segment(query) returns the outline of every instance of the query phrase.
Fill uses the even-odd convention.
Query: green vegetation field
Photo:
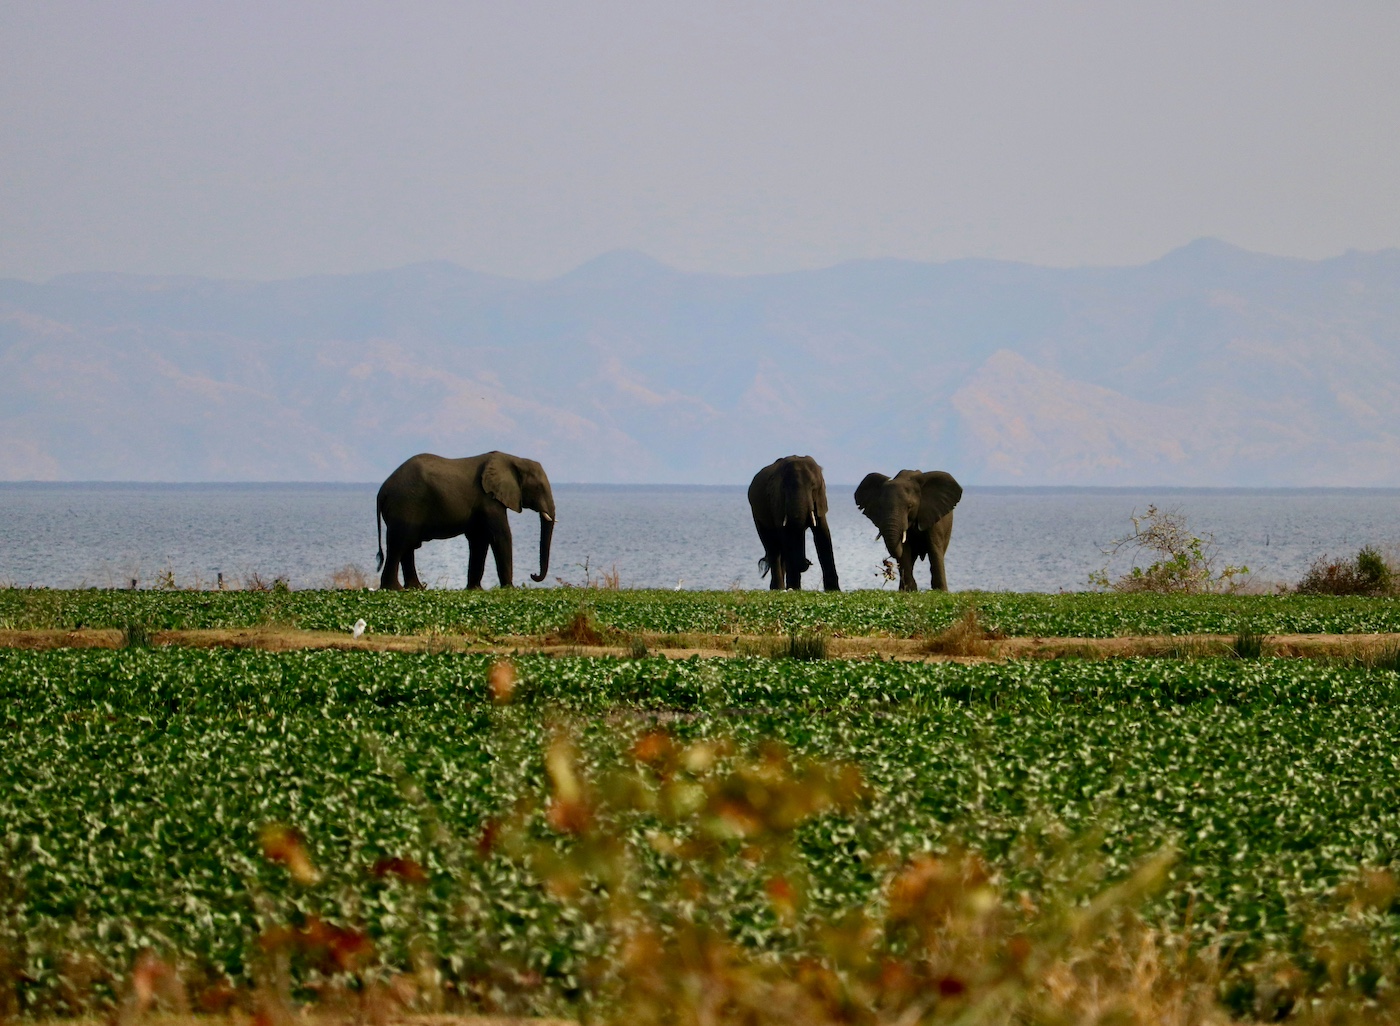
[[[585,960],[603,941],[587,919],[543,889],[526,864],[483,843],[493,822],[545,786],[544,752],[552,730],[571,730],[590,779],[626,762],[635,739],[660,725],[679,738],[733,738],[736,753],[776,738],[798,755],[857,763],[870,789],[862,808],[809,821],[796,834],[814,907],[834,912],[872,898],[898,855],[966,846],[988,857],[1010,893],[1039,902],[1090,867],[1110,881],[1166,844],[1180,852],[1168,886],[1145,909],[1152,921],[1221,942],[1240,959],[1261,951],[1296,954],[1330,910],[1328,894],[1363,866],[1392,867],[1400,857],[1400,678],[1395,671],[1297,660],[1148,660],[918,664],[875,661],[518,658],[519,684],[510,705],[491,702],[488,656],[325,651],[280,653],[168,649],[0,651],[0,901],[0,948],[21,958],[27,1008],[60,1008],[72,950],[124,968],[146,947],[207,974],[244,982],[262,927],[309,914],[364,927],[391,961],[428,946],[450,977],[473,979],[506,960],[538,973],[540,1008],[577,993]],[[552,630],[578,607],[579,593],[377,595],[362,593],[223,594],[0,592],[0,624],[7,626],[121,626],[140,616],[156,627],[242,626],[274,621],[335,630],[362,616],[378,631],[465,631],[507,635]],[[1198,599],[976,595],[986,622],[1012,634],[1234,631],[1245,616],[1258,631],[1394,631],[1397,614],[1386,600]],[[970,596],[598,594],[586,595],[600,621],[620,630],[746,632],[797,628],[905,634],[955,617]],[[753,868],[738,857],[711,883],[725,931],[759,949],[794,945]],[[324,879],[301,889],[259,854],[259,828],[276,821],[300,830]],[[427,872],[423,887],[372,870],[393,857],[411,858]],[[1375,944],[1400,939],[1400,917],[1388,909],[1373,922]],[[636,817],[617,825],[643,848],[655,824]],[[659,853],[645,870],[660,879],[669,864]]]
[[[362,617],[373,634],[451,633],[487,638],[543,634],[563,627],[582,606],[590,609],[600,626],[626,633],[780,634],[798,630],[845,635],[915,636],[948,627],[968,605],[976,605],[982,625],[1011,637],[1106,637],[1133,635],[1229,634],[1244,630],[1270,634],[1400,632],[1400,603],[1388,598],[1287,595],[1167,595],[962,593],[905,595],[887,591],[823,593],[617,591],[572,589],[517,589],[507,592],[425,592],[309,591],[247,592],[56,590],[0,589],[0,629],[122,628],[138,623],[153,629],[247,628],[275,624],[309,630],[344,631]]]

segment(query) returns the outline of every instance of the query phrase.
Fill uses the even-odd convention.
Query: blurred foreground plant
[[[1395,912],[1396,888],[1390,872],[1369,870],[1338,890],[1288,951],[1205,946],[1190,921],[1173,933],[1149,926],[1136,912],[1148,898],[1171,890],[1174,855],[1164,850],[1111,886],[1103,886],[1092,840],[1065,852],[1041,852],[1027,823],[1027,859],[1062,860],[1051,886],[1017,891],[974,852],[859,857],[874,884],[865,896],[837,906],[799,840],[862,813],[870,790],[856,765],[800,758],[775,741],[746,747],[713,735],[689,740],[618,717],[621,757],[585,765],[579,724],[557,719],[544,741],[512,752],[537,772],[469,842],[448,837],[421,788],[382,750],[378,766],[423,815],[414,855],[377,850],[341,873],[313,838],[288,825],[266,824],[255,836],[270,874],[251,886],[255,914],[245,957],[256,989],[248,992],[159,946],[108,979],[109,1011],[123,1025],[149,1011],[189,1005],[209,1012],[240,1006],[262,1026],[291,1024],[306,1004],[362,1022],[382,1023],[403,1012],[562,1010],[599,1023],[749,1024],[1088,1023],[1215,1024],[1239,1017],[1342,1023],[1396,1021],[1400,957],[1380,924]],[[483,866],[516,872],[549,899],[519,913],[579,927],[589,938],[588,953],[525,951],[504,944],[474,902],[502,899],[471,880]],[[76,952],[22,938],[4,911],[19,899],[0,889],[0,1011],[20,1007],[14,984],[38,958],[72,958],[72,980],[89,971]],[[511,663],[502,660],[488,670],[490,710],[504,719],[519,711],[522,685]],[[427,894],[446,894],[455,910],[436,933],[423,926]],[[364,914],[375,892],[395,909],[393,921]],[[473,937],[474,950],[444,950],[447,929]]]
[[[561,731],[550,745],[548,822],[569,844],[529,841],[524,806],[503,836],[509,851],[528,857],[550,891],[585,908],[615,938],[610,957],[589,969],[597,1021],[644,1024],[906,1024],[956,1022],[1043,1022],[1204,1023],[1228,1020],[1215,1001],[1219,976],[1214,959],[1144,926],[1132,910],[1165,884],[1174,855],[1164,851],[1116,886],[1072,904],[1041,910],[1028,900],[1008,901],[988,867],[973,854],[922,855],[902,864],[886,863],[886,884],[867,904],[832,914],[809,903],[810,882],[793,844],[793,832],[812,817],[857,810],[866,787],[856,766],[793,760],[783,746],[769,743],[750,753],[734,753],[724,741],[682,745],[663,732],[647,733],[633,747],[635,765],[591,786],[580,774],[569,737]],[[756,950],[717,928],[719,892],[707,883],[737,859],[759,878],[772,915],[784,925],[793,944],[781,950]],[[633,889],[638,861],[660,855],[675,867],[664,915],[656,916],[657,895],[641,901]],[[638,812],[655,819],[646,851],[631,849],[609,825]]]

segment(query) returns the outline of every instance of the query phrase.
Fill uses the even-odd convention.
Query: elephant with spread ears
[[[913,570],[914,561],[927,556],[930,563],[931,589],[948,591],[944,559],[953,526],[953,510],[962,496],[962,489],[950,474],[940,471],[901,470],[893,479],[881,473],[869,473],[855,490],[855,504],[877,527],[888,551],[899,566],[899,590],[917,591]]]
[[[770,589],[801,589],[801,574],[812,565],[806,556],[806,532],[810,529],[822,572],[824,590],[840,591],[827,519],[828,507],[822,468],[809,456],[793,455],[779,459],[756,473],[748,490],[748,497],[755,525],[765,552],[759,566],[770,576]]]
[[[377,495],[377,536],[381,518],[385,529],[378,556],[382,589],[399,589],[398,570],[403,569],[403,588],[424,588],[416,572],[414,554],[423,542],[465,535],[468,543],[468,589],[481,589],[488,548],[493,553],[500,586],[507,589],[513,585],[512,539],[506,511],[535,510],[540,516],[540,571],[530,578],[539,583],[546,578],[556,509],[548,478],[539,462],[494,451],[476,456],[452,459],[424,453],[409,458],[386,479]]]

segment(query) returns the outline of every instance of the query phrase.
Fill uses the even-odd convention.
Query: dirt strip
[[[402,636],[369,634],[356,638],[337,632],[306,631],[280,627],[240,629],[157,631],[149,636],[151,646],[248,648],[269,651],[316,649],[445,653],[450,652],[507,654],[533,651],[562,656],[624,656],[641,652],[678,659],[783,654],[789,641],[778,636],[690,635],[635,635],[609,643],[586,644],[553,637],[508,637],[482,641],[463,636],[443,634]],[[1224,635],[1186,635],[1101,638],[1010,638],[902,639],[871,637],[826,639],[826,657],[841,659],[877,658],[907,660],[1101,659],[1143,657],[1205,657],[1233,655],[1236,638]],[[1262,655],[1283,657],[1371,659],[1400,648],[1400,634],[1295,634],[1262,637]],[[0,648],[33,649],[86,648],[120,649],[128,642],[122,631],[114,629],[0,630]]]
[[[505,1016],[438,1014],[399,1012],[392,1009],[382,1016],[376,1016],[372,1021],[388,1026],[579,1026],[575,1020]],[[141,1026],[248,1026],[257,1020],[238,1009],[232,1009],[226,1014],[184,1014],[153,1012],[129,1019]],[[365,1015],[348,1012],[339,1015],[308,1006],[293,1021],[301,1026],[349,1026],[364,1022]],[[34,1026],[111,1026],[112,1018],[80,1017],[32,1021]]]

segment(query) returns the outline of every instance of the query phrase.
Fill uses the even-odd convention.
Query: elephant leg
[[[948,591],[943,555],[936,547],[929,555],[930,569],[930,588],[933,590]]]
[[[914,575],[914,557],[911,545],[906,542],[898,559],[899,567],[900,591],[914,592],[918,590]]]
[[[952,525],[952,514],[950,513],[935,524],[929,532],[928,541],[931,581],[931,589],[948,591],[944,556],[950,540]]]
[[[494,555],[500,588],[513,588],[513,555],[511,534],[505,511],[501,510],[498,514],[493,515],[488,523],[491,549]]]
[[[786,576],[785,587],[790,590],[801,590],[801,576],[810,565],[810,561],[806,558],[806,533],[805,526],[791,524],[784,528],[783,537],[783,559]]]
[[[781,590],[784,585],[784,578],[781,539],[778,531],[772,528],[759,527],[758,532],[764,551],[764,560],[767,566],[770,580],[769,590]]]
[[[825,517],[818,517],[813,527],[813,539],[823,576],[823,588],[827,591],[840,591],[840,586],[835,566],[832,542],[828,524]]]
[[[409,589],[422,590],[426,588],[417,576],[415,560],[415,551],[419,547],[415,545],[407,548],[404,553],[402,559],[404,587]]]
[[[391,522],[387,526],[385,544],[385,560],[382,568],[380,586],[381,590],[401,590],[398,578],[399,567],[407,544],[406,531]]]
[[[486,559],[490,543],[489,536],[480,530],[469,529],[466,536],[469,551],[467,589],[478,590],[482,589]]]

